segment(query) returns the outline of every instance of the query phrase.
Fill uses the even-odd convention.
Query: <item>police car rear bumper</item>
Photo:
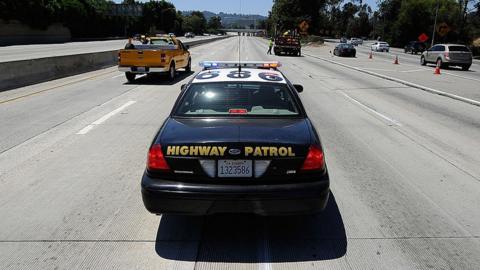
[[[149,212],[157,214],[204,215],[219,213],[252,213],[260,215],[289,215],[310,214],[322,211],[326,206],[329,196],[329,179],[328,174],[322,177],[318,181],[292,184],[248,185],[219,185],[195,183],[187,183],[165,180],[153,179],[145,173],[142,179],[142,196],[145,207]]]

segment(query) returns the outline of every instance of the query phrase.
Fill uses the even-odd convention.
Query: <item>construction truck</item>
[[[274,45],[274,54],[277,55],[291,55],[300,56],[301,54],[301,45],[300,36],[295,32],[297,31],[290,31],[290,30],[285,32],[281,35],[279,35],[275,38]]]

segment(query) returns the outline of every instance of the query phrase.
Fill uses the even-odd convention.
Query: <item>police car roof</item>
[[[223,82],[236,82],[240,81],[251,82],[260,82],[281,83],[286,84],[286,80],[283,74],[279,71],[270,69],[248,68],[242,68],[240,74],[237,68],[222,68],[218,69],[213,69],[205,70],[197,74],[191,83]]]

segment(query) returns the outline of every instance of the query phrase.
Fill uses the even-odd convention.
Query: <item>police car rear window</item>
[[[174,115],[179,116],[292,116],[299,115],[299,111],[286,84],[262,83],[254,83],[250,82],[240,83],[223,83],[197,83],[190,86],[177,107]]]

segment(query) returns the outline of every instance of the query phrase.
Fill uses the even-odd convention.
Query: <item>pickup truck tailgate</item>
[[[121,50],[119,54],[119,66],[138,67],[161,67],[165,66],[168,62],[167,61],[167,55],[164,51],[160,50]]]

